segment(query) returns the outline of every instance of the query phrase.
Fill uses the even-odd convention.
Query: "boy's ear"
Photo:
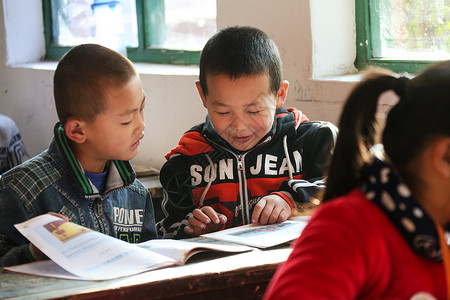
[[[450,138],[443,138],[436,142],[432,148],[432,164],[434,168],[439,174],[445,178],[450,178]]]
[[[206,99],[205,95],[201,87],[200,82],[198,79],[195,83],[199,94],[202,100],[203,104],[204,107],[207,108]]]
[[[280,84],[280,87],[277,93],[276,108],[280,108],[284,105],[284,101],[286,100],[289,83],[287,80],[283,80]]]
[[[86,138],[86,136],[84,128],[84,122],[80,120],[75,118],[72,118],[68,120],[64,126],[65,132],[67,137],[71,140],[75,142],[80,144],[85,142]]]

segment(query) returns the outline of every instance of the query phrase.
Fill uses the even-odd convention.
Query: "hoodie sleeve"
[[[164,218],[159,222],[157,224],[158,235],[164,238],[173,238],[178,239],[192,237],[184,232],[184,228],[188,223],[188,219],[192,213],[194,206],[192,198],[191,189],[192,189],[190,184],[191,180],[188,164],[185,156],[178,156],[170,159],[164,164],[160,172],[160,180],[163,187],[163,199],[161,205],[164,214]]]
[[[302,167],[303,179],[290,179],[283,181],[280,187],[280,191],[290,194],[295,203],[305,203],[310,201],[310,198],[316,196],[318,192],[325,188],[325,178],[324,173],[329,163],[339,129],[331,123],[319,121],[301,123],[297,130],[297,138],[293,145],[291,151],[298,150],[302,153]]]

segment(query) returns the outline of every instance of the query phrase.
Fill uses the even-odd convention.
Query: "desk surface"
[[[0,273],[0,299],[126,299],[202,299],[260,299],[264,293],[267,285],[279,264],[285,261],[291,252],[290,248],[286,246],[268,250],[257,250],[250,252],[238,254],[227,254],[212,252],[202,253],[195,256],[185,265],[166,268],[117,279],[97,282],[59,279],[11,273]]]

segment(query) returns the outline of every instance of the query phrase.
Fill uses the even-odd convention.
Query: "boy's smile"
[[[208,95],[204,95],[199,83],[196,83],[205,108],[207,108],[209,117],[216,132],[234,148],[241,151],[245,151],[252,148],[268,133],[272,126],[275,114],[275,109],[281,107],[286,96],[288,83],[282,82],[278,95],[273,95],[270,91],[270,82],[267,74],[248,76],[242,76],[238,78],[230,78],[228,75],[222,74],[207,76]]]

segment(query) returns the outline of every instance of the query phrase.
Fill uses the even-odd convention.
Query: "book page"
[[[4,272],[12,272],[26,274],[36,275],[48,277],[67,279],[80,280],[87,280],[87,279],[79,277],[67,271],[51,260],[42,260],[42,261],[7,267],[3,268]]]
[[[185,240],[160,239],[158,240],[151,240],[138,244],[141,247],[161,254],[165,256],[170,257],[175,260],[179,264],[184,264],[189,258],[198,253],[211,250],[215,251],[230,252],[238,253],[239,252],[244,252],[253,250],[253,248],[236,244],[232,245],[214,244],[202,242],[198,242],[190,241],[189,239]]]
[[[94,231],[73,223],[65,221],[53,215],[45,214],[16,225],[16,227],[29,241],[35,245],[52,260],[67,271],[82,278],[92,280],[104,280],[138,273],[146,270],[153,269],[175,264],[173,259],[142,248],[134,244],[128,243],[107,235]]]
[[[258,225],[252,224],[236,227],[202,235],[202,236],[215,239],[227,241],[250,246],[260,248],[266,248],[271,247],[291,241],[299,237],[302,231],[307,224],[309,217],[305,216],[301,217],[297,217],[291,220],[287,220],[283,222],[269,225]]]

